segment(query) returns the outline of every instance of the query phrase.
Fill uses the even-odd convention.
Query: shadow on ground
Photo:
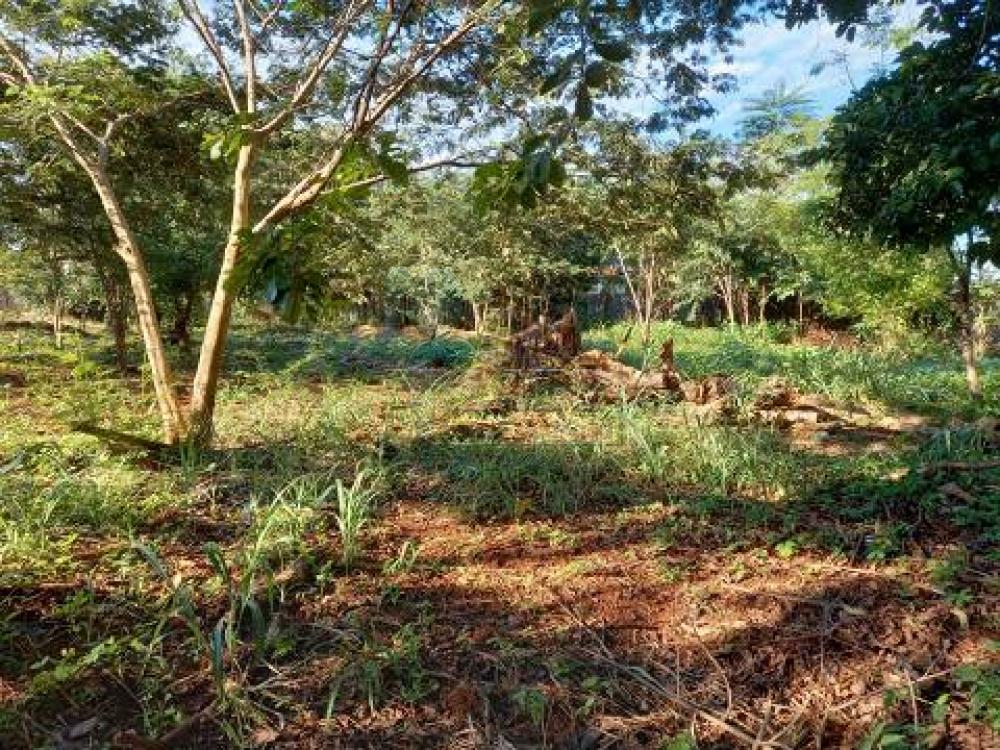
[[[16,748],[56,744],[61,731],[97,719],[76,746],[95,746],[126,730],[161,738],[184,717],[213,706],[177,745],[210,749],[255,744],[280,748],[459,747],[654,748],[694,726],[700,747],[854,745],[881,719],[934,728],[953,747],[986,747],[988,730],[968,720],[969,689],[957,689],[951,670],[964,661],[986,661],[985,641],[996,628],[997,469],[970,474],[947,468],[880,476],[840,458],[813,455],[802,465],[819,477],[802,494],[764,500],[745,489],[722,494],[652,476],[598,442],[514,441],[451,430],[389,441],[380,447],[394,489],[358,563],[345,568],[330,507],[326,525],[289,540],[297,556],[272,562],[245,590],[267,624],[260,643],[253,638],[252,609],[232,623],[225,587],[207,558],[206,541],[227,549],[247,531],[246,503],[260,489],[248,477],[328,470],[328,458],[294,443],[263,443],[207,456],[217,467],[191,476],[191,507],[165,512],[133,530],[109,527],[105,537],[70,514],[63,531],[89,537],[85,552],[104,561],[73,581],[36,580],[3,588],[0,745]],[[157,544],[171,583],[136,585],[135,565],[144,565],[124,535]],[[946,580],[928,576],[927,556],[955,562]],[[931,705],[946,692],[952,697],[946,723],[931,719]],[[193,620],[182,615],[174,591],[189,581]],[[232,624],[236,638],[213,660],[210,644]],[[903,697],[886,710],[887,690]]]

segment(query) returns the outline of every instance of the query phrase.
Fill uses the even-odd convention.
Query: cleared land
[[[205,455],[127,450],[69,428],[88,419],[134,434],[156,434],[148,384],[139,373],[125,381],[113,375],[106,339],[74,333],[60,352],[31,327],[0,332],[0,746],[5,747],[481,747],[763,747],[913,746],[995,747],[1000,717],[1000,675],[997,670],[1000,473],[994,423],[1000,368],[987,361],[985,406],[966,401],[959,366],[943,357],[880,355],[852,347],[782,341],[780,334],[663,328],[656,338],[675,337],[678,367],[689,377],[733,373],[739,382],[730,413],[720,419],[660,400],[595,404],[544,378],[513,383],[488,344],[461,337],[350,335],[243,329],[234,336],[217,421],[217,450]],[[776,377],[840,412],[837,422],[781,429],[755,419],[753,405],[761,383]],[[623,329],[589,333],[584,345],[617,350]],[[622,358],[640,365],[640,352],[625,346]]]

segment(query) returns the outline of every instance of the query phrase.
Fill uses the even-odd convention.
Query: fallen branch
[[[708,709],[678,695],[673,691],[666,688],[643,668],[628,664],[624,664],[600,652],[591,651],[590,655],[605,664],[633,677],[677,708],[693,716],[706,720],[751,747],[769,747],[790,750],[790,746],[771,740],[760,740],[745,730]],[[603,651],[607,651],[607,647],[602,645]]]

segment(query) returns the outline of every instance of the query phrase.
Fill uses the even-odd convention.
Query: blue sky
[[[870,77],[880,63],[891,64],[894,53],[862,44],[861,33],[852,44],[836,37],[834,27],[821,20],[792,30],[786,29],[782,21],[774,19],[767,23],[750,26],[742,34],[743,45],[733,50],[733,60],[730,65],[720,60],[712,66],[712,72],[733,74],[738,80],[737,89],[729,94],[712,96],[711,100],[717,111],[717,116],[700,124],[715,133],[728,136],[733,134],[741,117],[743,102],[782,82],[791,88],[802,86],[816,104],[816,114],[827,115],[849,98],[853,86],[860,86]],[[915,2],[909,0],[895,11],[895,25],[909,25],[916,19],[918,11]],[[811,69],[819,63],[828,63],[819,74],[811,74]],[[833,63],[839,54],[844,58],[839,62]]]

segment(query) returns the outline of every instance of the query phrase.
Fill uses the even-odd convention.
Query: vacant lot
[[[235,335],[211,453],[149,451],[72,430],[84,420],[131,435],[156,435],[150,386],[141,373],[124,380],[112,374],[108,340],[72,332],[60,351],[29,328],[0,332],[0,747],[412,747],[553,748],[820,747],[998,747],[1000,676],[996,668],[1000,605],[1000,453],[994,422],[1000,367],[986,362],[986,405],[965,401],[960,367],[942,356],[882,355],[853,348],[786,343],[776,334],[659,328],[656,339],[675,336],[678,365],[687,376],[734,373],[738,386],[726,414],[695,411],[657,399],[596,403],[550,379],[513,379],[489,343],[456,336],[436,338],[242,329]],[[776,427],[754,413],[754,394],[775,378],[826,403],[833,417],[825,423]],[[618,329],[590,333],[586,341],[640,365],[642,354]]]

